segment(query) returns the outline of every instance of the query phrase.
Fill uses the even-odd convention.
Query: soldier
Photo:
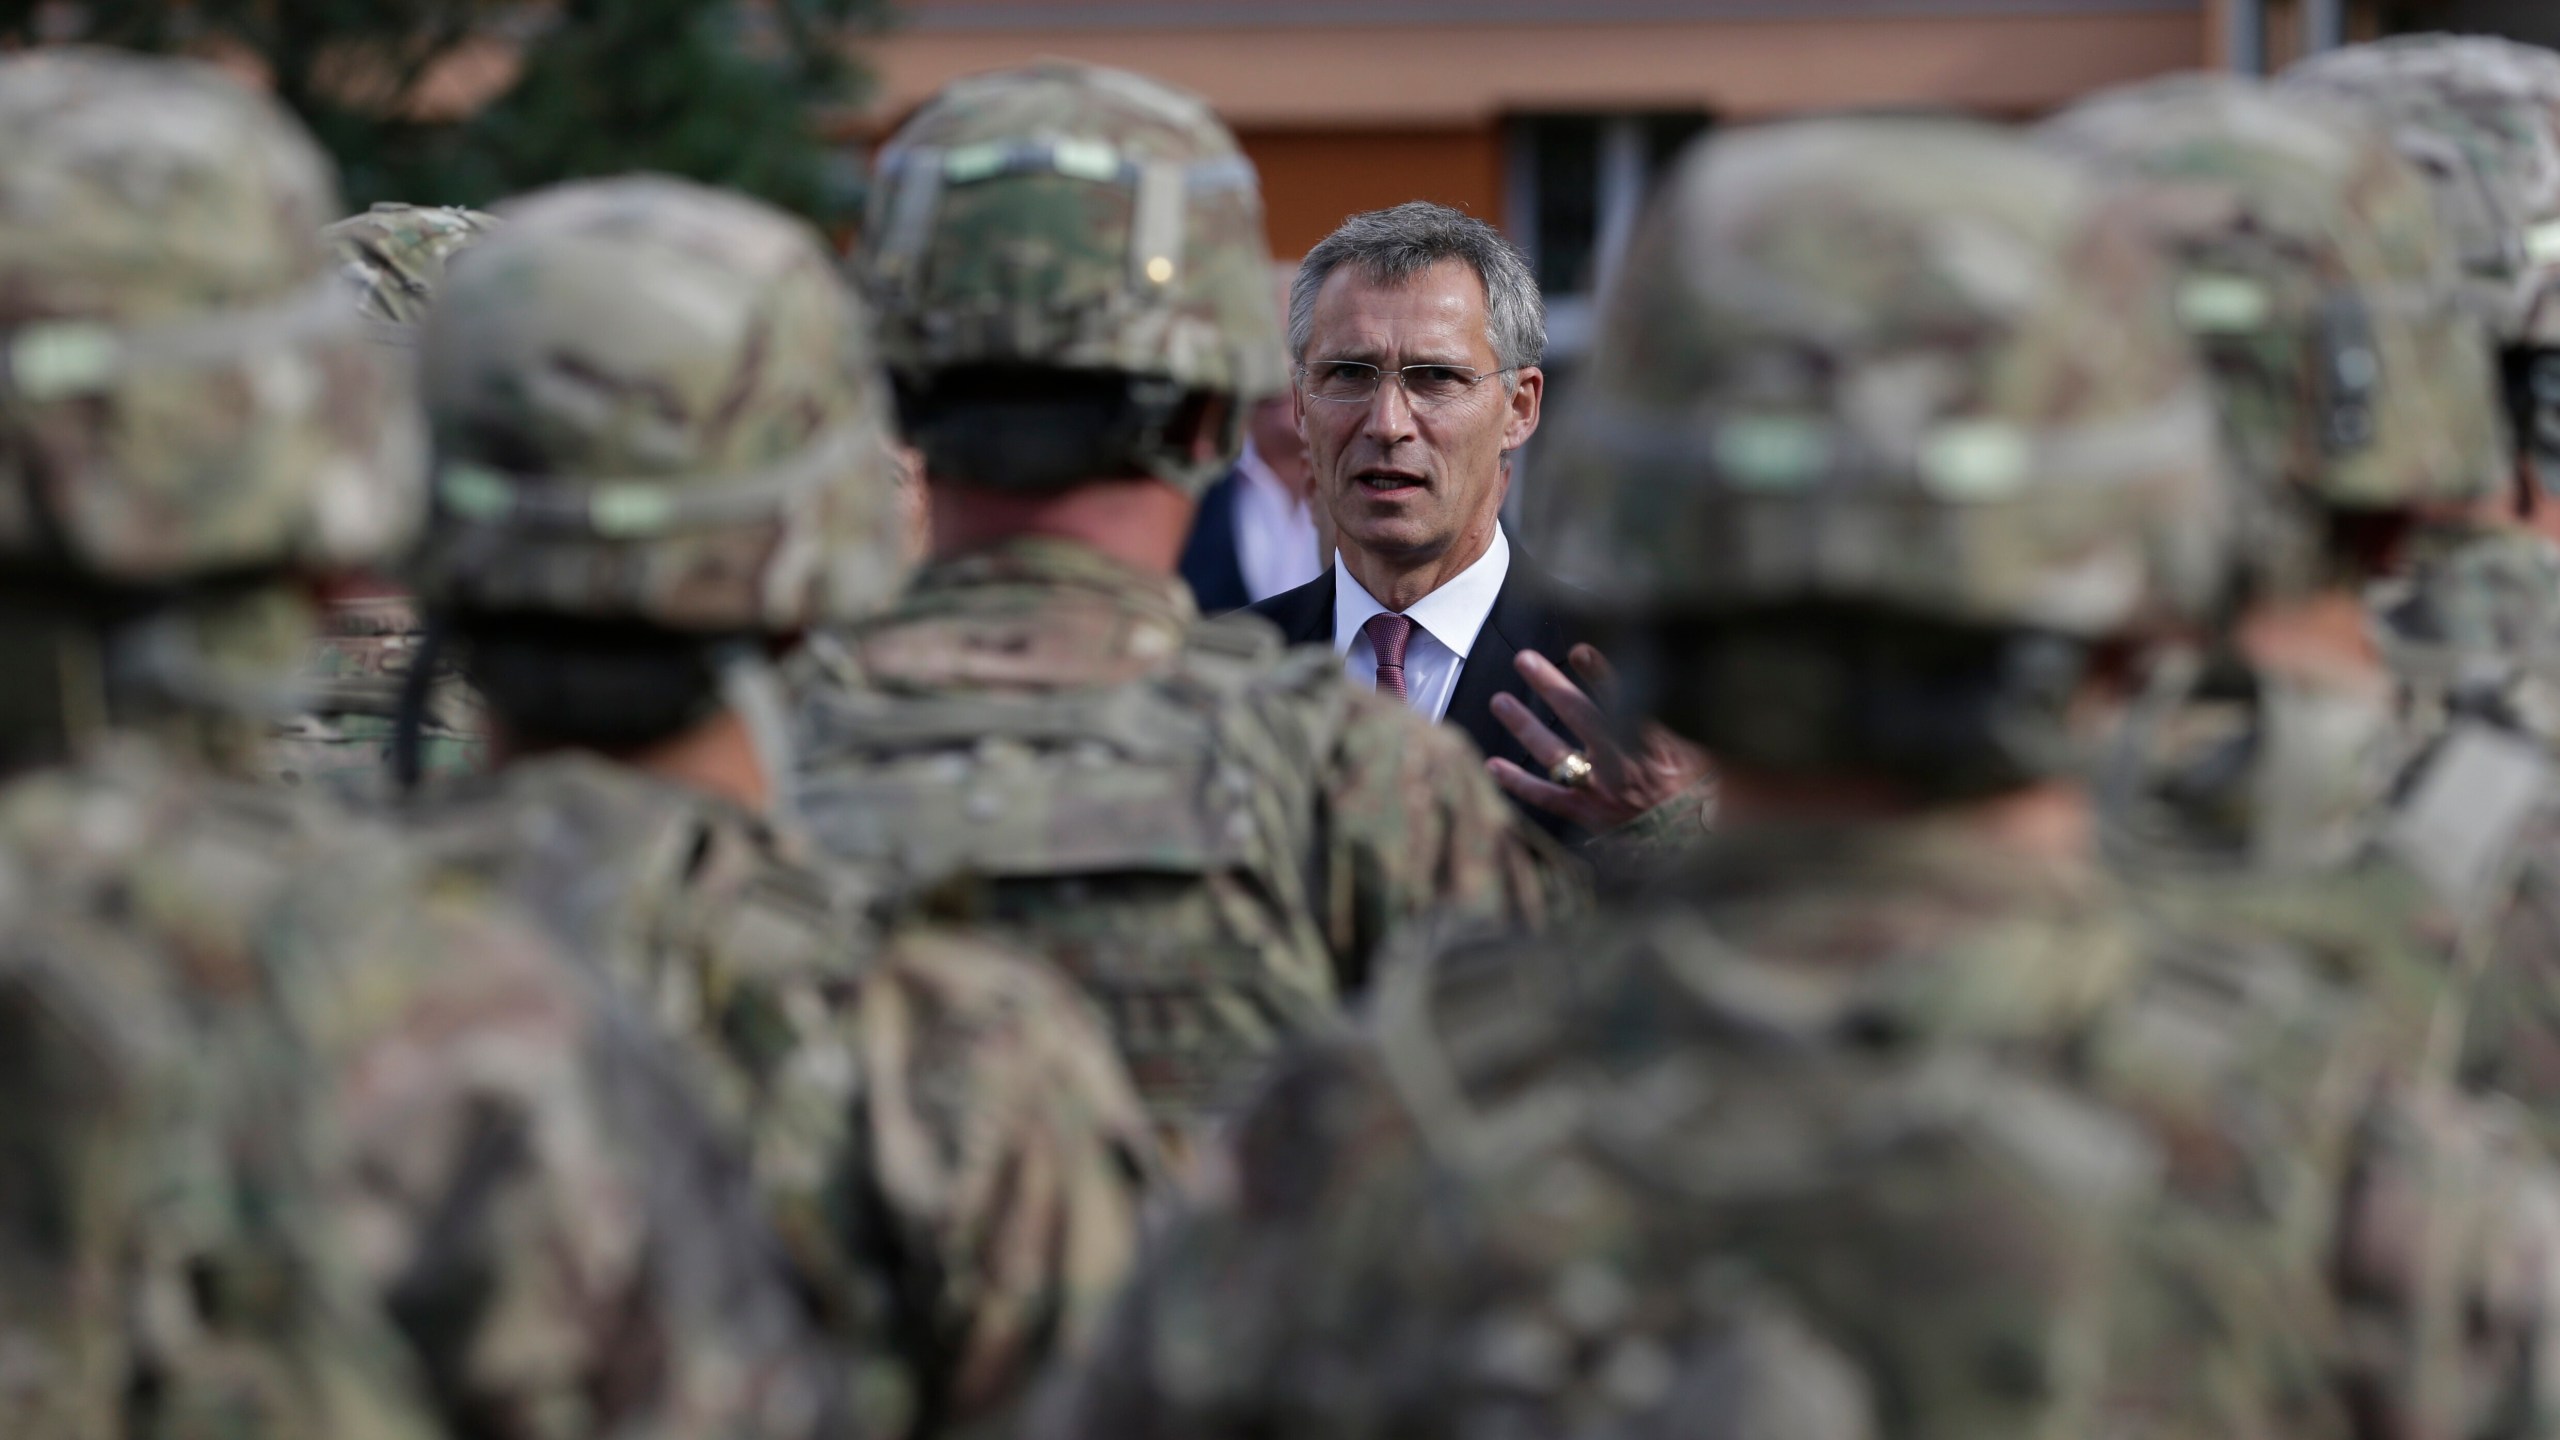
[[[2047,140],[2106,169],[2178,272],[2177,311],[2209,362],[2237,468],[2244,526],[2234,616],[2220,650],[2199,667],[2166,667],[2117,751],[2110,819],[2114,856],[2182,941],[2214,954],[2277,946],[2307,954],[2373,1012],[2385,1036],[2379,1058],[2407,1095],[2442,1095],[2455,1083],[2501,1088],[2464,1050],[2498,1055],[2519,1012],[2480,1001],[2509,988],[2509,962],[2489,963],[2488,939],[2515,899],[2513,867],[2534,849],[2542,766],[2531,749],[2482,721],[2408,703],[2373,639],[2365,593],[2415,532],[2504,501],[2507,469],[2485,330],[2455,297],[2456,261],[2421,180],[2378,127],[2325,97],[2221,78],[2181,77],[2085,101],[2046,127]],[[2437,1128],[2455,1147],[2517,1148],[2494,1106]],[[2468,646],[2493,641],[2496,618],[2436,605],[2425,622]],[[2442,1423],[2456,1387],[2410,1375],[2406,1402]],[[2398,614],[2475,590],[2427,585]],[[2421,1150],[2397,1174],[2467,1163]],[[2471,681],[2448,670],[2434,693],[2452,696]],[[2464,547],[2503,567],[2498,549]]]
[[[326,158],[278,106],[199,64],[51,50],[0,61],[0,587],[0,754],[0,1134],[0,1432],[15,1437],[218,1435],[382,1437],[811,1436],[840,1422],[842,1377],[817,1348],[743,1169],[690,1100],[672,1058],[526,923],[466,887],[436,883],[389,834],[249,778],[309,628],[311,580],[386,556],[416,525],[423,435],[402,378],[365,337],[318,236],[337,199]]]
[[[2216,603],[2226,533],[2212,410],[2141,234],[2069,166],[1989,130],[1948,122],[1839,120],[1773,127],[1712,140],[1680,167],[1626,259],[1557,459],[1547,548],[1628,631],[1620,645],[1663,720],[1718,754],[1728,826],[1661,892],[1546,940],[1429,946],[1385,970],[1372,1035],[1301,1057],[1243,1125],[1240,1202],[1196,1217],[1143,1273],[1100,1354],[1047,1418],[1071,1435],[2169,1436],[2534,1433],[2541,1296],[2512,1281],[2553,1253],[2529,1220],[2560,1191],[2442,1088],[2401,1083],[2389,1027],[2306,951],[2163,941],[2097,863],[2096,798],[2078,774],[2122,662]]]
[[[813,233],[756,203],[669,179],[563,185],[506,206],[509,227],[457,270],[422,342],[424,380],[438,456],[435,519],[416,571],[435,618],[493,709],[501,768],[417,816],[434,854],[515,893],[686,1037],[724,1120],[750,1139],[759,1184],[812,1294],[874,1372],[856,1387],[863,1435],[915,1434],[1003,1402],[1053,1346],[1076,1341],[1129,1262],[1151,1149],[1144,1117],[1102,1030],[1064,978],[953,935],[880,931],[879,890],[857,871],[805,864],[789,834],[766,819],[792,769],[768,652],[813,624],[855,622],[894,593],[905,572],[884,392],[864,317]]]
[[[2316,57],[2287,72],[2287,89],[2351,103],[2378,117],[2428,181],[2462,264],[2461,296],[2488,324],[2500,349],[2503,401],[2515,447],[2513,493],[2464,514],[2440,516],[2411,538],[2401,573],[2378,585],[2372,599],[2390,661],[2421,721],[2440,726],[2458,709],[2560,745],[2560,583],[2560,431],[2560,54],[2490,36],[2407,36]]]
[[[2463,967],[2482,982],[2464,996],[2463,1071],[2472,1085],[2511,1093],[2531,1106],[2548,1140],[2560,1137],[2560,1002],[2555,1002],[2560,930],[2545,897],[2560,880],[2560,789],[2549,766],[2560,735],[2560,553],[2497,505],[2482,505],[2414,535],[2411,565],[2372,592],[2386,653],[2432,753],[2473,760],[2471,792],[2445,792],[2445,814],[2461,821],[2428,837],[2438,864],[2481,876],[2463,919]],[[2560,322],[2560,55],[2489,38],[2415,36],[2300,67],[2286,77],[2288,89],[2346,98],[2377,115],[2434,186],[2438,209],[2465,258],[2465,294],[2504,348],[2506,404],[2517,437],[2515,506],[2543,534],[2560,527],[2552,446],[2560,393],[2551,383]],[[2510,759],[2503,770],[2477,764],[2493,752]]]
[[[2521,266],[2523,246],[2483,239],[2474,204],[2521,205],[2554,181],[2543,163],[2481,166],[2488,148],[2456,137],[2492,131],[2526,157],[2549,119],[2490,85],[2449,109],[2442,98],[2473,46],[2391,46],[2283,86],[2284,100],[2198,83],[2095,102],[2059,128],[2077,146],[2173,183],[2148,215],[2192,269],[2187,316],[2225,377],[2230,424],[2261,503],[2255,588],[2230,658],[2146,734],[2152,782],[2121,808],[2128,859],[2167,883],[2145,888],[2216,917],[2328,943],[2366,969],[2359,982],[2427,1046],[2435,1073],[2525,1102],[2548,1142],[2560,1137],[2560,1011],[2550,1000],[2557,932],[2541,898],[2560,877],[2560,789],[2552,772],[2553,576],[2560,558],[2510,519],[2512,497],[2534,495],[2530,467],[2516,464],[2498,427],[2491,341],[2474,316],[2512,327],[2533,307],[2507,299],[2539,284],[2486,264],[2498,254]],[[2259,317],[2211,314],[2216,291],[2265,298]],[[2365,95],[2367,114],[2339,109],[2341,95]],[[2286,575],[2287,551],[2311,562]],[[2406,85],[2384,82],[2414,60]]]
[[[485,763],[485,720],[476,697],[447,664],[439,663],[411,597],[380,577],[349,577],[332,586],[305,672],[314,690],[309,711],[286,722],[270,748],[268,771],[285,784],[313,783],[359,799],[379,800],[415,781],[473,773]],[[489,232],[496,218],[477,210],[382,203],[325,229],[374,335],[386,345],[409,350],[451,258]],[[395,754],[392,739],[413,660],[426,656],[431,681],[415,700],[423,707],[408,754]]]
[[[2456,270],[2422,183],[2379,131],[2331,103],[2199,76],[2113,93],[2082,104],[2047,128],[2050,141],[2127,180],[2133,212],[2179,267],[2178,313],[2210,361],[2239,473],[2249,538],[2230,650],[2198,676],[2194,694],[2158,698],[2130,734],[2152,749],[2146,793],[2126,792],[2119,837],[2129,863],[2210,884],[2224,876],[2260,898],[2297,884],[2382,892],[2386,873],[2434,873],[2423,825],[2398,807],[2423,795],[2437,733],[2405,724],[2395,683],[2372,642],[2363,597],[2417,525],[2497,499],[2505,470],[2485,333],[2452,299]],[[2421,916],[2437,903],[2486,903],[2487,876],[2443,875],[2440,895],[2402,883],[2400,906]],[[2403,976],[2413,1013],[2429,1012],[2446,974],[2441,954]],[[2482,860],[2504,854],[2509,839],[2483,837]]]
[[[1341,682],[1338,660],[1313,650],[1284,655],[1270,627],[1252,619],[1203,621],[1174,571],[1199,493],[1231,460],[1245,407],[1282,383],[1254,175],[1225,129],[1198,100],[1132,74],[1052,63],[956,82],[905,125],[886,148],[861,262],[907,432],[926,457],[936,560],[892,611],[839,634],[802,685],[810,740],[801,797],[814,832],[838,853],[884,866],[952,913],[1015,935],[1063,963],[1100,1002],[1141,1091],[1160,1120],[1177,1125],[1217,1113],[1283,1038],[1319,1023],[1368,978],[1376,946],[1397,923],[1440,906],[1502,921],[1540,922],[1575,885],[1572,861],[1520,827],[1463,742]]]

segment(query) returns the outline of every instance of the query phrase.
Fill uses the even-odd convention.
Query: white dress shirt
[[[1232,513],[1235,548],[1246,590],[1255,603],[1312,581],[1322,572],[1323,558],[1318,552],[1318,533],[1309,509],[1269,468],[1248,439],[1238,462],[1239,481]]]
[[[1509,552],[1507,538],[1498,522],[1489,547],[1472,565],[1403,611],[1417,626],[1407,645],[1405,670],[1408,707],[1437,722],[1444,717],[1468,654],[1491,612],[1508,572]],[[1344,656],[1345,676],[1364,689],[1375,688],[1376,660],[1372,644],[1362,629],[1368,619],[1386,610],[1335,557],[1334,647]]]

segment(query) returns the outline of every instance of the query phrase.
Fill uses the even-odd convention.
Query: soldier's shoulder
[[[889,881],[852,861],[817,854],[734,802],[593,755],[563,754],[518,763],[460,786],[414,812],[413,829],[421,848],[439,865],[507,888],[570,934],[667,945],[740,974],[841,973],[867,956]],[[583,917],[560,913],[583,898],[605,913]]]

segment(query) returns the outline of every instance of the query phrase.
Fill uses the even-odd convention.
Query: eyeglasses
[[[1418,408],[1437,408],[1457,402],[1488,378],[1514,372],[1521,366],[1485,371],[1450,364],[1417,364],[1390,370],[1356,361],[1319,361],[1299,369],[1306,395],[1315,400],[1344,404],[1367,403],[1375,397],[1386,375],[1397,375],[1410,403]]]

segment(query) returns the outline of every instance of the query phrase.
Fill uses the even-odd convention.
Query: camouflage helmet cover
[[[668,178],[635,177],[562,185],[501,208],[505,225],[455,264],[422,334],[420,360],[436,447],[435,507],[416,575],[424,596],[458,608],[642,621],[682,632],[784,631],[868,614],[903,581],[902,538],[883,391],[865,318],[818,237],[802,223],[749,199]]]
[[[2210,608],[2220,587],[2228,508],[2212,409],[2152,252],[2110,214],[2076,168],[1994,128],[1958,121],[1844,118],[1778,124],[1709,139],[1686,156],[1643,225],[1606,301],[1583,392],[1540,476],[1535,519],[1559,571],[1609,606],[1637,613],[1706,615],[1832,601],[1961,625],[2099,636]]]
[[[2428,179],[2460,252],[2467,296],[2507,343],[2560,344],[2560,53],[2492,36],[2405,35],[2314,56],[2294,66],[2282,79],[2289,88],[2337,97],[2365,108],[2391,126],[2395,140]]]
[[[2505,478],[2491,339],[2456,300],[2456,262],[2424,182],[2363,115],[2232,77],[2185,76],[2107,93],[2076,107],[2045,127],[2049,142],[2125,178],[2123,201],[2177,269],[2177,314],[2210,362],[2228,436],[2252,491],[2244,497],[2251,532],[2242,563],[2280,589],[2297,588],[2316,572],[2323,533],[2286,491],[2332,509],[2386,511],[2495,497]]]
[[[1167,378],[1191,389],[1251,399],[1280,392],[1286,380],[1256,177],[1229,131],[1200,99],[1150,79],[1100,67],[1052,62],[955,81],[907,122],[884,148],[860,257],[869,292],[881,315],[884,350],[892,370],[914,378],[965,365],[1010,365]]]
[[[344,274],[355,289],[363,313],[380,325],[405,330],[423,320],[451,257],[489,232],[498,223],[495,216],[469,208],[384,202],[330,225],[325,233],[341,258]]]
[[[424,443],[402,363],[367,340],[320,234],[340,205],[329,161],[279,105],[203,64],[72,49],[40,51],[0,60],[0,425],[0,554],[72,568],[117,584],[154,584],[212,572],[295,565],[330,568],[382,558],[407,540],[418,517]]]

